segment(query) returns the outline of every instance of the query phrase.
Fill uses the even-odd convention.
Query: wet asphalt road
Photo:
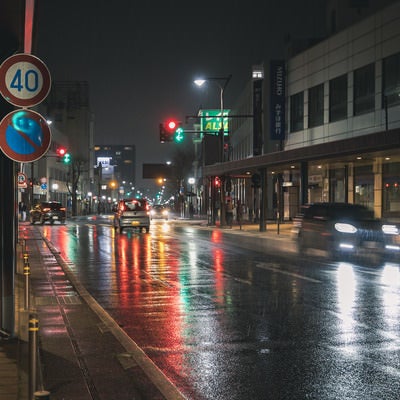
[[[90,220],[59,226],[40,226],[44,234],[61,253],[81,283],[101,305],[189,399],[364,399],[399,399],[400,388],[400,272],[398,263],[389,262],[379,265],[364,265],[345,262],[329,262],[321,258],[297,255],[286,255],[281,245],[273,255],[242,249],[238,245],[238,236],[228,241],[219,230],[212,231],[170,222],[153,222],[150,234],[128,231],[119,235],[105,220]]]

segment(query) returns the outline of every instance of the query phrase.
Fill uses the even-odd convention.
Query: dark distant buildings
[[[94,160],[98,171],[99,165],[101,165],[101,174],[103,185],[109,186],[115,186],[118,190],[118,197],[124,197],[134,190],[136,179],[136,150],[135,145],[96,145],[94,148]]]
[[[87,82],[81,81],[61,81],[53,82],[50,94],[39,107],[39,112],[51,121],[52,141],[48,154],[32,168],[32,175],[34,179],[33,198],[27,199],[29,203],[40,200],[57,200],[68,206],[73,214],[83,214],[94,211],[99,203],[111,203],[133,191],[136,179],[136,150],[134,145],[94,145],[94,116],[90,109],[89,100],[89,86]],[[58,161],[56,155],[59,147],[64,147],[71,156],[72,161],[68,166]],[[45,179],[47,183],[46,189],[42,189],[39,183]],[[76,199],[74,199],[72,187],[73,180],[75,184]],[[99,162],[102,168],[100,172]]]
[[[29,204],[45,200],[57,200],[66,205],[72,214],[79,214],[87,212],[87,205],[91,198],[94,166],[93,157],[94,117],[90,109],[89,98],[89,86],[87,81],[54,81],[50,92],[45,100],[37,106],[38,111],[49,121],[52,134],[52,140],[48,153],[36,163],[32,164],[30,175],[34,185],[29,199],[24,199],[25,195],[30,193],[21,193],[23,199]],[[68,165],[57,159],[57,151],[61,146],[71,155],[71,161]],[[46,181],[46,185],[40,184]]]

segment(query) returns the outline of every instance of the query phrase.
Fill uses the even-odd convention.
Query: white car
[[[117,205],[115,210],[114,217],[114,228],[119,230],[121,234],[124,228],[138,228],[141,230],[144,228],[148,234],[150,227],[150,209],[149,205],[145,199],[138,199],[128,199],[120,200]]]
[[[169,216],[169,212],[168,208],[162,205],[154,205],[151,209],[150,213],[151,219],[161,219],[168,220]]]

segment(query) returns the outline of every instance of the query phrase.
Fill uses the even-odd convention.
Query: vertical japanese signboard
[[[283,60],[273,60],[270,64],[270,138],[273,140],[285,140],[285,65]]]
[[[258,79],[253,81],[253,156],[262,155],[263,137],[263,128],[262,119],[263,115],[262,110],[262,91],[263,79]]]

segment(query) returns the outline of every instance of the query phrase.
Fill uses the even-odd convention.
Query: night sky
[[[141,163],[166,162],[175,144],[159,144],[159,123],[170,117],[175,117],[184,121],[186,115],[195,115],[201,105],[205,108],[219,108],[219,88],[211,83],[205,88],[200,89],[192,83],[196,77],[225,77],[232,73],[232,78],[225,92],[225,108],[230,107],[249,81],[253,64],[268,63],[269,59],[283,57],[284,36],[289,34],[293,37],[306,38],[321,33],[321,10],[324,0],[273,0],[191,1],[172,1],[140,2],[133,0],[71,0],[37,0],[39,22],[36,55],[44,61],[50,70],[53,81],[88,81],[90,88],[90,106],[95,115],[95,143],[100,144],[136,144],[138,168],[137,181],[141,178]]]

